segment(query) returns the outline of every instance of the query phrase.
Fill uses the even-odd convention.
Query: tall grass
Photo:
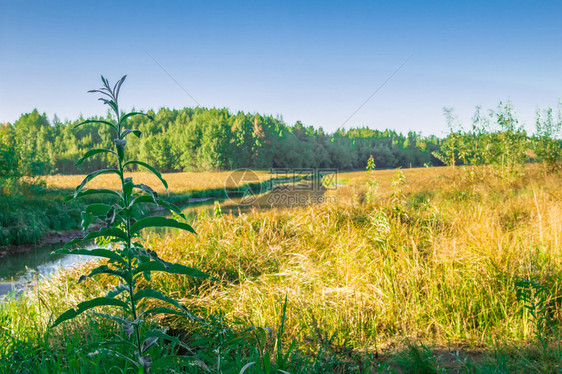
[[[404,170],[406,184],[398,191],[390,189],[393,171],[374,172],[380,187],[368,205],[364,201],[368,176],[364,173],[351,173],[340,177],[347,185],[332,193],[339,199],[337,203],[253,212],[240,216],[200,217],[194,224],[199,235],[151,236],[148,240],[164,259],[204,269],[221,280],[214,282],[171,276],[154,276],[155,286],[203,315],[216,314],[233,323],[241,323],[240,331],[249,326],[270,327],[274,332],[282,321],[284,300],[287,296],[283,343],[298,342],[299,355],[317,358],[324,347],[339,360],[331,371],[375,372],[379,370],[401,370],[403,362],[427,362],[435,369],[490,371],[502,365],[512,369],[522,365],[532,372],[559,370],[560,350],[554,334],[548,337],[548,355],[538,354],[535,338],[537,325],[517,295],[519,281],[533,278],[546,290],[549,319],[557,326],[561,323],[562,202],[561,177],[557,175],[544,176],[533,168],[509,185],[494,179],[479,180],[463,175],[452,176],[450,168]],[[41,327],[37,320],[76,301],[61,297],[71,273],[63,273],[51,281],[40,284],[35,292],[18,301],[36,309],[48,304],[48,311],[28,317],[15,312],[19,307],[9,305],[0,307],[0,316],[12,318],[3,331],[15,335]],[[187,340],[196,332],[182,319],[168,318],[159,322],[170,326]],[[408,354],[411,359],[381,363],[403,346],[404,339],[424,342],[422,349],[410,344],[396,359]],[[97,285],[82,289],[85,297],[107,288],[102,279]],[[424,346],[433,347],[444,354],[433,355]],[[328,356],[322,356],[321,362],[329,362]],[[268,344],[275,344],[271,336]]]

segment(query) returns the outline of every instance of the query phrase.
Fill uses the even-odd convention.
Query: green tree
[[[556,119],[552,108],[542,110],[537,110],[536,119],[536,131],[533,140],[533,148],[539,161],[542,163],[545,172],[553,172],[562,168],[562,141],[560,137],[562,134],[562,103],[558,104]]]
[[[509,180],[523,172],[523,167],[526,160],[529,147],[527,136],[521,125],[516,117],[512,101],[505,103],[500,102],[496,110],[489,113],[491,119],[496,125],[497,130],[491,133],[493,147],[491,147],[494,153],[491,162],[502,178]]]
[[[443,109],[449,129],[449,133],[442,143],[440,151],[433,151],[433,156],[440,160],[445,164],[454,168],[460,162],[467,163],[468,149],[462,127],[462,125],[458,119],[454,114],[453,109],[449,108],[445,108]]]
[[[9,124],[0,124],[0,196],[8,196],[19,190],[18,185],[19,170],[18,165],[18,155],[15,142],[15,133],[13,127]]]
[[[47,173],[50,171],[50,163],[53,151],[49,145],[52,140],[50,134],[50,125],[45,114],[40,115],[36,109],[30,113],[22,115],[14,124],[16,147],[18,154],[19,163],[18,165],[20,174],[29,176]]]

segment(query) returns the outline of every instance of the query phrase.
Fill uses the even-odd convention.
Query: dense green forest
[[[381,131],[364,128],[338,131],[330,134],[298,122],[292,126],[286,125],[282,120],[258,114],[240,113],[232,114],[226,109],[187,108],[176,110],[163,108],[156,112],[148,111],[153,120],[143,116],[137,116],[128,120],[131,126],[142,131],[147,136],[129,138],[131,156],[154,164],[161,171],[224,170],[242,168],[300,168],[309,167],[351,169],[364,168],[366,161],[372,153],[378,168],[387,168],[416,166],[441,163],[431,153],[439,149],[440,140],[435,137],[424,138],[412,132],[406,136],[390,130]],[[102,155],[80,167],[74,166],[76,160],[89,148],[110,148],[112,141],[110,129],[96,124],[86,124],[74,130],[75,125],[83,121],[82,117],[72,122],[49,121],[47,117],[35,110],[28,114],[24,114],[13,124],[4,124],[0,131],[3,147],[0,151],[1,162],[8,167],[3,170],[19,170],[22,175],[62,173],[80,173],[105,165],[109,160]]]
[[[292,126],[275,117],[240,112],[233,114],[226,109],[186,108],[178,110],[163,108],[157,112],[147,111],[152,119],[142,116],[133,117],[128,120],[130,126],[143,132],[146,136],[129,138],[131,157],[147,161],[163,171],[224,170],[240,168],[336,168],[342,170],[363,169],[371,154],[377,168],[416,167],[427,165],[484,164],[514,162],[518,164],[531,160],[538,160],[553,165],[560,161],[560,110],[556,113],[551,109],[537,111],[537,131],[530,137],[516,119],[512,104],[508,102],[484,113],[477,107],[471,130],[465,131],[450,109],[444,112],[450,128],[450,134],[443,139],[411,132],[405,135],[392,130],[376,130],[365,128],[357,128],[329,133],[298,122]],[[22,116],[14,123],[0,125],[0,176],[85,173],[90,170],[106,166],[109,160],[103,153],[76,168],[75,162],[88,148],[110,148],[113,140],[108,126],[89,124],[74,128],[85,119],[62,122],[55,117],[51,122],[46,115],[35,110]]]

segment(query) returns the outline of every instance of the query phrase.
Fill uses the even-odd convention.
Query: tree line
[[[450,108],[444,108],[445,114],[449,128],[449,133],[441,143],[441,149],[433,154],[447,165],[454,167],[458,165],[488,166],[500,176],[505,179],[512,179],[523,172],[524,164],[528,162],[537,162],[541,163],[545,172],[554,172],[562,169],[562,102],[557,108],[537,109],[535,120],[536,129],[533,135],[528,135],[517,118],[512,101],[505,102],[500,102],[496,109],[485,112],[481,107],[477,107],[473,117],[471,127],[466,130]]]
[[[509,102],[485,113],[478,107],[470,130],[464,130],[450,109],[444,111],[451,130],[446,137],[426,136],[413,132],[404,135],[393,130],[377,130],[365,128],[340,129],[332,133],[296,122],[293,126],[285,124],[281,118],[241,112],[233,113],[226,109],[206,108],[161,109],[147,112],[151,117],[138,116],[128,119],[128,126],[149,136],[128,137],[128,151],[131,157],[145,161],[165,172],[223,170],[242,168],[266,169],[271,168],[335,168],[341,170],[364,169],[370,155],[377,169],[446,165],[519,164],[532,160],[540,161],[555,169],[560,162],[561,148],[560,134],[561,120],[560,108],[537,111],[536,132],[531,135],[527,134],[516,118],[512,103]],[[30,175],[83,173],[110,165],[115,162],[103,153],[76,167],[74,162],[90,148],[110,148],[113,141],[109,128],[96,124],[88,124],[75,128],[84,118],[62,122],[56,117],[51,121],[34,109],[14,122],[0,125],[0,177]]]
[[[432,154],[440,147],[440,140],[435,136],[425,137],[413,132],[404,135],[392,130],[375,130],[364,128],[341,130],[331,133],[298,122],[292,126],[285,124],[281,118],[240,112],[233,114],[226,109],[186,108],[178,110],[163,108],[157,112],[147,111],[152,118],[138,116],[128,119],[128,126],[141,131],[145,136],[128,138],[128,150],[132,157],[148,162],[165,172],[223,170],[242,168],[266,169],[271,168],[335,168],[343,170],[363,169],[368,158],[372,153],[378,168],[414,167],[426,164],[443,164]],[[109,128],[96,124],[88,124],[74,128],[83,118],[63,123],[56,118],[50,122],[46,115],[35,110],[30,113],[24,114],[13,124],[0,124],[0,135],[2,142],[0,157],[3,173],[16,172],[20,175],[63,174],[82,173],[111,164],[113,160],[107,155],[99,155],[77,167],[74,162],[87,150],[94,148],[110,148],[113,140]]]

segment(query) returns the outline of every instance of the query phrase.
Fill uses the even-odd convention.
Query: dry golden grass
[[[547,291],[547,301],[553,305],[548,316],[555,324],[561,324],[560,301],[562,294],[562,180],[560,175],[543,176],[532,166],[525,176],[509,184],[492,178],[481,181],[462,169],[455,175],[447,168],[404,169],[405,185],[399,188],[390,187],[395,170],[375,172],[380,187],[369,205],[365,201],[367,174],[363,172],[339,174],[339,182],[346,185],[326,194],[337,197],[338,202],[285,209],[254,210],[241,216],[201,217],[194,223],[198,236],[183,233],[162,237],[151,235],[147,240],[165,259],[201,269],[220,279],[214,282],[202,282],[179,276],[155,276],[153,287],[180,300],[202,315],[221,312],[230,320],[241,320],[247,324],[277,328],[281,317],[284,297],[288,297],[286,341],[297,338],[303,349],[312,349],[328,337],[334,336],[333,343],[352,349],[384,350],[406,337],[434,344],[490,347],[498,342],[533,341],[537,329],[528,311],[517,297],[517,281],[534,277]],[[54,314],[77,301],[60,299],[60,292],[69,288],[68,278],[62,275],[38,288],[45,304],[58,306],[50,309]],[[107,281],[102,279],[80,287],[79,298],[89,295],[82,287],[91,287],[91,294],[99,294]],[[189,328],[182,320],[168,321],[176,327]],[[22,319],[17,326],[21,329],[29,323]]]
[[[450,183],[451,179],[451,169],[448,167],[432,167],[430,168],[418,168],[400,169],[378,170],[374,171],[372,176],[366,172],[346,172],[337,174],[337,182],[340,186],[337,189],[328,191],[329,195],[336,195],[342,203],[342,201],[350,202],[349,198],[354,195],[364,194],[366,189],[366,184],[370,179],[374,177],[378,183],[378,197],[390,195],[392,180],[399,170],[403,172],[406,177],[406,184],[403,189],[405,194],[426,190],[436,190]]]
[[[223,172],[184,172],[163,174],[164,179],[168,182],[170,193],[185,193],[224,188],[228,178],[232,173],[230,170]],[[85,175],[54,175],[43,177],[48,187],[73,189],[83,181]],[[151,186],[159,193],[165,192],[165,188],[156,176],[150,173],[140,172],[133,172],[126,175],[133,177],[134,183],[143,183]],[[120,181],[117,175],[106,174],[98,177],[86,184],[88,188],[103,188],[116,189],[120,188]],[[255,174],[262,182],[278,176],[264,171],[254,171]]]
[[[302,341],[319,336],[319,332],[336,333],[339,342],[355,347],[391,344],[394,338],[407,336],[445,343],[452,341],[489,342],[496,338],[508,339],[529,339],[534,332],[528,313],[516,298],[516,283],[519,279],[535,277],[550,290],[551,301],[560,296],[562,283],[558,275],[562,268],[562,205],[559,176],[542,177],[530,169],[525,179],[508,188],[499,182],[451,181],[448,169],[404,170],[407,185],[396,202],[389,197],[388,184],[394,171],[379,172],[381,188],[373,204],[361,204],[365,190],[360,174],[349,174],[348,186],[355,196],[345,199],[350,190],[343,188],[334,193],[343,198],[336,204],[327,204],[283,210],[256,211],[244,216],[201,220],[197,225],[198,236],[182,235],[153,240],[152,244],[169,260],[184,262],[210,272],[223,280],[194,290],[191,279],[160,278],[160,287],[207,313],[225,312],[230,318],[246,320],[260,326],[275,326],[280,317],[283,297],[287,294],[290,303],[288,324],[291,336],[297,336]],[[558,312],[552,317],[560,321]]]

